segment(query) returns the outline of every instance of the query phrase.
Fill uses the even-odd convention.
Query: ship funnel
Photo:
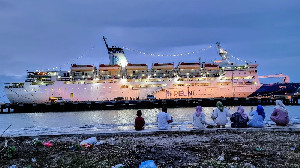
[[[122,48],[114,46],[110,47],[108,45],[106,41],[106,39],[103,35],[103,39],[107,48],[109,56],[109,60],[110,60],[109,64],[112,65],[116,65],[116,64],[121,66],[123,67],[127,66],[128,63],[126,58],[124,54],[124,50]]]

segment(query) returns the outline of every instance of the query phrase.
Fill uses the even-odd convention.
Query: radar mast
[[[228,60],[229,59],[227,55],[228,55],[228,52],[225,50],[220,46],[220,42],[215,43],[217,44],[218,52],[218,53],[222,58],[222,60]]]

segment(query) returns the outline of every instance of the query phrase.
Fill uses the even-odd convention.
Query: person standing
[[[285,106],[282,102],[281,100],[276,100],[276,107],[275,105],[274,110],[270,117],[270,119],[276,123],[276,125],[282,126],[286,126],[289,122],[289,120],[288,111]]]
[[[234,113],[230,119],[232,123],[231,126],[233,128],[245,128],[247,127],[247,123],[249,120],[248,116],[247,115],[244,111],[244,110],[243,106],[239,106],[237,110],[238,111]]]
[[[248,123],[247,126],[250,127],[260,128],[264,127],[264,123],[265,115],[264,108],[260,105],[258,105],[257,108],[257,110],[255,110],[249,113],[250,116],[254,116],[253,117]]]
[[[205,129],[207,124],[207,123],[205,119],[205,115],[202,111],[202,106],[198,106],[196,107],[196,111],[193,115],[193,124],[194,128],[199,129]]]
[[[164,107],[162,108],[162,112],[158,113],[157,115],[158,129],[161,130],[168,130],[169,128],[169,123],[173,122],[172,121],[172,117],[167,113],[167,109],[168,108]]]
[[[227,108],[224,107],[221,101],[218,101],[216,105],[217,107],[213,112],[212,116],[211,117],[217,125],[217,127],[221,127],[221,125],[224,129],[225,127],[225,126],[228,121],[227,117],[231,117],[231,115]]]
[[[138,110],[136,115],[137,115],[136,119],[135,120],[135,126],[134,124],[135,130],[139,131],[144,129],[145,122],[143,117],[142,116],[141,118],[142,114],[141,110]]]

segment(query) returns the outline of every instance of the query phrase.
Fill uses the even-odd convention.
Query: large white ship
[[[176,66],[172,63],[153,63],[150,68],[145,64],[138,64],[128,63],[123,49],[115,46],[109,47],[104,36],[103,38],[107,47],[110,62],[107,64],[101,64],[98,66],[72,64],[70,71],[61,71],[29,72],[24,83],[7,83],[5,87],[6,94],[11,103],[41,103],[52,102],[58,99],[63,99],[73,101],[98,101],[113,100],[117,98],[123,98],[126,100],[136,100],[147,99],[147,96],[154,95],[156,99],[218,98],[235,97],[247,97],[261,87],[257,73],[257,68],[258,64],[252,64],[248,63],[242,64],[237,64],[229,61],[228,52],[221,47],[217,42],[218,53],[222,59],[210,63],[204,62],[200,62],[189,63],[181,62]]]

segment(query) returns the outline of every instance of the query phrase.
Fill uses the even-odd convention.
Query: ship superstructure
[[[41,103],[50,102],[60,98],[67,99],[74,101],[98,101],[113,100],[118,97],[122,97],[126,100],[131,100],[146,99],[148,95],[153,95],[158,99],[216,98],[227,97],[247,97],[263,85],[258,81],[257,68],[258,64],[246,64],[239,65],[229,61],[228,52],[221,47],[217,42],[218,53],[223,60],[211,62],[193,62],[191,63],[181,62],[176,65],[173,63],[153,63],[151,67],[145,64],[128,63],[123,49],[115,46],[109,47],[104,36],[103,38],[108,51],[109,59],[109,64],[101,64],[98,66],[72,64],[70,71],[29,72],[24,83],[10,83],[6,85],[5,90],[7,96],[11,103]]]

